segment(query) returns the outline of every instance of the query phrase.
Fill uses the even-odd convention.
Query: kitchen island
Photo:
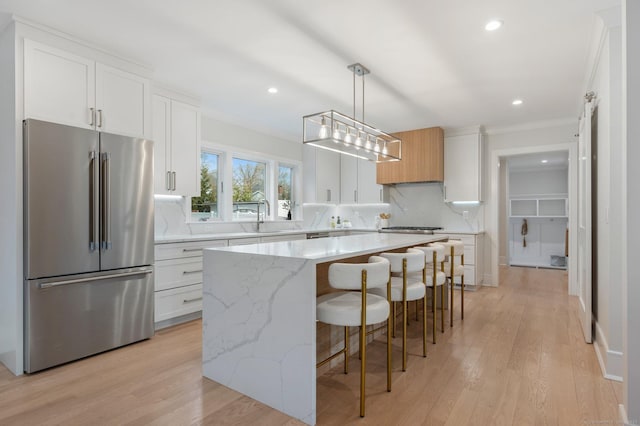
[[[204,249],[203,314],[203,375],[209,378],[309,424],[315,424],[316,412],[316,267],[321,264],[439,241],[443,236],[430,235],[383,234],[368,234]]]

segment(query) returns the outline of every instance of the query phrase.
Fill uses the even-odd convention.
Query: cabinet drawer
[[[188,286],[175,289],[160,291],[155,293],[155,323],[202,310],[202,284]]]
[[[471,265],[475,264],[475,253],[476,251],[475,246],[471,246],[465,245],[464,250],[464,259],[465,265]]]
[[[205,241],[199,241],[180,243],[158,244],[155,245],[155,261],[170,259],[202,256],[202,249],[210,247],[221,247],[227,245],[227,240],[209,240]]]
[[[158,261],[155,265],[155,291],[165,290],[195,284],[201,284],[203,280],[203,262],[202,257],[194,257],[192,258],[175,259]]]
[[[287,241],[302,240],[306,239],[306,234],[289,234],[285,235],[281,235],[269,236],[261,237],[261,242],[274,242]]]

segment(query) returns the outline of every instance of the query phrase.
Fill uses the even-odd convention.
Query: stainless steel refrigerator
[[[154,333],[153,264],[154,201],[153,196],[153,143],[148,140],[132,138],[29,119],[24,121],[24,264],[25,371],[30,373],[151,337]]]

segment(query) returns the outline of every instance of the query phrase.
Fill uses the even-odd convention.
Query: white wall
[[[519,171],[511,170],[509,174],[509,196],[534,195],[557,195],[568,194],[568,169],[558,169],[548,170],[541,168],[538,170],[533,170]]]
[[[16,141],[21,128],[17,128],[16,112],[15,59],[15,48],[14,25],[10,25],[0,36],[0,108],[0,181],[2,181],[2,200],[0,207],[0,361],[15,374],[22,374],[22,320],[18,321],[22,316],[22,293],[21,289],[22,275],[22,232],[21,224],[22,218],[21,167],[22,151]]]
[[[623,0],[623,71],[622,86],[623,106],[622,110],[623,124],[623,146],[622,153],[624,160],[621,164],[626,175],[623,184],[623,195],[626,195],[626,203],[623,207],[623,223],[626,223],[626,229],[623,228],[623,239],[626,243],[626,259],[622,258],[624,271],[622,296],[624,301],[622,305],[624,322],[624,378],[625,382],[623,387],[624,405],[629,420],[640,422],[640,339],[640,310],[638,306],[640,299],[640,268],[640,223],[636,220],[640,206],[640,192],[637,185],[640,180],[640,170],[637,165],[640,154],[640,80],[640,3],[636,0]]]
[[[203,114],[202,119],[202,123],[201,136],[203,140],[228,146],[232,146],[243,150],[266,153],[274,157],[282,157],[302,162],[302,143],[289,141],[231,124],[222,122]]]

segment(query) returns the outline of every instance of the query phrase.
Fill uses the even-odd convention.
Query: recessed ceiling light
[[[548,160],[544,159],[545,160],[541,160],[541,163],[545,164],[548,163]]]
[[[524,102],[520,99],[516,99],[512,101],[512,105],[517,106],[524,104],[522,103]]]
[[[498,29],[503,25],[503,21],[499,20],[490,20],[485,26],[485,30],[490,31],[494,31]]]
[[[275,87],[270,87],[268,90],[269,93],[274,94],[278,93],[278,89]]]

